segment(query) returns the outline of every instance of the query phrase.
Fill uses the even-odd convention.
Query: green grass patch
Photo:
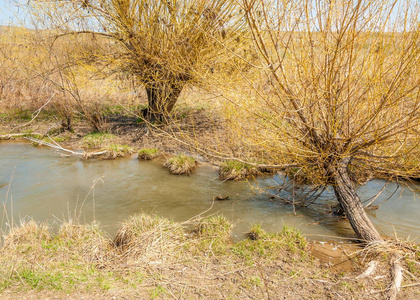
[[[99,149],[107,146],[114,143],[118,139],[115,135],[107,133],[94,132],[87,135],[82,138],[82,147],[88,149]]]
[[[302,250],[301,255],[304,255],[303,249],[305,250],[307,243],[306,239],[296,230],[286,226],[283,227],[283,231],[281,233],[269,234],[262,230],[261,225],[254,225],[246,235],[248,239],[236,243],[232,248],[232,252],[237,255],[251,261],[258,257],[268,259],[275,259],[284,254],[286,250],[294,253],[298,250]]]
[[[160,285],[156,286],[158,287],[152,289],[149,294],[150,298],[151,299],[155,299],[164,295],[167,295],[168,293],[166,289]]]
[[[223,216],[221,215],[217,215],[209,217],[200,220],[195,226],[194,233],[198,238],[197,240],[193,240],[192,243],[187,245],[188,249],[193,252],[203,254],[201,253],[222,254],[226,254],[230,248],[232,243],[231,238],[231,231],[233,227],[232,223]]]

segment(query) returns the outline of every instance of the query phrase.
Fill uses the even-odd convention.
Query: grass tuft
[[[261,224],[256,224],[251,227],[250,231],[246,233],[246,237],[251,240],[259,240],[266,237],[267,235],[267,233],[262,229]]]
[[[220,165],[219,170],[219,178],[222,180],[239,180],[247,178],[254,176],[258,174],[258,170],[256,168],[246,164],[237,161],[231,160],[229,160]]]
[[[194,169],[195,168],[197,163],[195,159],[192,157],[188,156],[184,154],[180,154],[170,158],[164,163],[164,167],[168,168],[171,174],[178,175],[187,175],[191,174]]]
[[[40,244],[40,241],[45,240],[51,240],[50,228],[45,224],[40,224],[31,219],[29,220],[22,220],[19,226],[13,228],[4,236],[3,245],[4,248],[19,247],[25,247],[28,245],[33,245]]]
[[[226,241],[230,240],[230,236],[233,225],[222,215],[217,215],[202,219],[196,226],[196,231],[200,237],[213,238],[217,238]]]
[[[151,148],[144,148],[138,151],[138,159],[145,160],[151,160],[155,158],[159,155],[159,150],[155,148],[149,149]]]
[[[107,159],[113,159],[117,158],[124,157],[133,153],[134,151],[132,148],[127,145],[125,145],[110,143],[107,148],[107,152],[104,154],[104,158]]]
[[[55,238],[56,242],[62,246],[65,246],[82,257],[87,261],[92,262],[96,262],[100,264],[107,259],[112,244],[107,236],[100,226],[100,223],[96,222],[86,225],[79,225],[69,222],[61,225],[59,230]]]
[[[294,251],[298,249],[303,250],[305,249],[307,245],[307,241],[305,237],[300,233],[300,231],[294,228],[284,225],[281,234],[285,239],[287,245],[290,251]]]
[[[282,233],[268,234],[261,227],[261,225],[254,225],[246,235],[248,239],[236,243],[232,248],[232,252],[252,262],[257,257],[272,260],[285,256],[286,253],[295,254],[302,258],[306,258],[306,252],[302,251],[306,249],[307,243],[306,239],[296,230],[292,228],[284,226]],[[301,250],[300,252],[296,250]]]

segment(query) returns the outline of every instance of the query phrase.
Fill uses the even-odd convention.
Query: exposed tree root
[[[403,272],[408,262],[417,262],[418,249],[413,245],[408,242],[397,240],[385,240],[381,242],[372,243],[366,246],[363,251],[365,254],[365,258],[368,256],[372,257],[373,256],[380,259],[372,260],[368,265],[368,269],[360,275],[355,278],[357,279],[364,278],[372,275],[375,269],[382,267],[377,267],[382,261],[384,264],[389,266],[390,278],[387,289],[380,291],[384,293],[384,298],[390,300],[396,300],[400,291],[404,286],[402,286],[403,280]],[[413,274],[407,271],[407,272],[415,281],[419,281]],[[378,276],[373,278],[374,280],[378,280]],[[388,257],[384,260],[379,257]]]
[[[402,260],[402,255],[400,254],[394,253],[392,259],[391,266],[392,282],[387,294],[387,299],[392,300],[396,300],[401,287],[403,277],[402,276],[402,271],[403,269],[400,263],[401,258]]]
[[[378,264],[378,261],[371,261],[370,263],[369,261],[368,267],[363,273],[356,277],[357,279],[364,278],[369,276],[375,271]]]

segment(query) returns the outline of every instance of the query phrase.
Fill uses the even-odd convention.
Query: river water
[[[261,224],[266,231],[273,232],[280,231],[284,224],[295,227],[310,238],[322,240],[338,237],[355,237],[348,223],[330,215],[320,214],[318,208],[305,208],[294,212],[292,206],[254,192],[252,188],[257,182],[223,182],[218,179],[217,168],[202,163],[191,176],[173,176],[163,167],[161,161],[140,161],[135,157],[116,160],[93,160],[83,161],[77,157],[62,157],[51,148],[35,147],[28,143],[17,143],[1,142],[0,147],[0,199],[2,203],[1,226],[3,230],[12,223],[30,217],[38,221],[47,221],[54,225],[70,219],[76,219],[82,223],[98,220],[109,234],[114,235],[120,223],[135,213],[143,213],[156,214],[177,221],[185,221],[202,213],[208,214],[221,213],[235,223],[234,238],[241,238],[252,224]],[[415,191],[418,187],[400,188],[394,183],[389,183],[374,204],[380,204],[379,209],[369,213],[370,218],[383,234],[414,239],[420,235],[420,200]],[[375,179],[358,190],[363,199],[368,199],[381,190],[385,182]],[[230,200],[212,202],[213,197],[219,195],[229,195]],[[257,181],[259,186],[266,184],[271,179],[264,179]],[[323,198],[332,198],[331,193],[326,191]]]

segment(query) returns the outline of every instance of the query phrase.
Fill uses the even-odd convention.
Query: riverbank
[[[352,245],[348,248],[332,243],[309,242],[289,229],[278,235],[264,235],[260,238],[232,243],[229,238],[222,239],[216,234],[207,236],[183,229],[179,231],[180,224],[174,225],[161,220],[151,230],[137,232],[140,238],[129,247],[123,243],[119,245],[103,232],[99,225],[63,224],[58,235],[52,233],[51,229],[32,222],[5,235],[5,245],[1,251],[2,282],[0,298],[43,298],[72,299],[84,298],[108,299],[113,297],[117,299],[144,298],[148,299],[187,298],[213,299],[217,298],[292,299],[326,299],[333,298],[356,299],[384,299],[393,280],[391,271],[393,249],[372,250],[368,248],[364,251]],[[175,123],[150,127],[136,117],[122,114],[109,115],[106,119],[106,131],[103,145],[92,139],[92,129],[83,119],[75,120],[72,132],[60,130],[61,125],[44,116],[33,121],[3,117],[1,124],[1,135],[19,139],[27,135],[47,140],[53,140],[64,148],[73,149],[99,150],[108,143],[126,145],[136,150],[143,148],[156,148],[170,154],[186,152],[214,164],[220,163],[223,159],[197,151],[197,146],[202,147],[224,137],[223,121],[217,119],[208,111],[196,108],[180,114]],[[403,255],[404,281],[401,295],[402,299],[417,299],[419,295],[419,256],[417,250]],[[202,143],[188,144],[183,141],[188,134],[195,135]],[[228,156],[236,151],[235,155],[240,157],[240,152],[233,147],[220,151]],[[371,265],[372,260],[377,264],[371,274],[361,276]],[[170,240],[166,235],[174,229],[176,234],[169,234]],[[199,223],[188,226],[201,228]],[[183,139],[176,139],[178,133]],[[166,135],[163,129],[171,133]]]
[[[155,148],[166,154],[190,153],[202,160],[217,164],[232,156],[235,149],[235,143],[230,144],[222,141],[229,138],[224,121],[215,107],[210,108],[199,101],[191,101],[190,98],[198,97],[203,98],[201,92],[191,90],[181,99],[171,121],[166,124],[152,124],[145,122],[141,116],[141,110],[119,104],[104,104],[101,120],[101,132],[99,133],[92,126],[86,118],[79,116],[73,116],[71,130],[64,129],[62,122],[57,116],[58,112],[52,107],[46,107],[36,117],[32,113],[36,108],[25,110],[17,110],[5,109],[4,113],[0,114],[0,140],[21,140],[25,137],[29,136],[49,142],[55,142],[64,148],[72,150],[82,149],[88,152],[104,149],[110,144],[126,145],[136,151],[145,148]],[[103,143],[85,141],[92,138],[93,133],[99,138],[103,134],[113,137],[102,141]],[[141,98],[140,101],[148,101]]]
[[[72,299],[90,298],[101,299],[327,299],[383,299],[388,290],[390,281],[388,254],[365,250],[354,245],[341,246],[308,242],[299,232],[287,227],[277,234],[266,234],[258,225],[250,228],[247,239],[234,243],[230,239],[231,224],[224,218],[219,216],[197,219],[187,223],[176,223],[156,216],[136,215],[123,222],[117,235],[113,240],[105,234],[99,224],[82,225],[71,223],[63,223],[57,233],[53,234],[48,226],[31,221],[25,222],[4,235],[4,245],[0,252],[1,299],[29,299],[33,298]],[[406,271],[404,275],[404,286],[400,292],[401,299],[415,299],[419,298],[420,253],[416,251],[415,257],[407,251],[402,263]],[[373,260],[377,265],[370,275],[367,271]]]

